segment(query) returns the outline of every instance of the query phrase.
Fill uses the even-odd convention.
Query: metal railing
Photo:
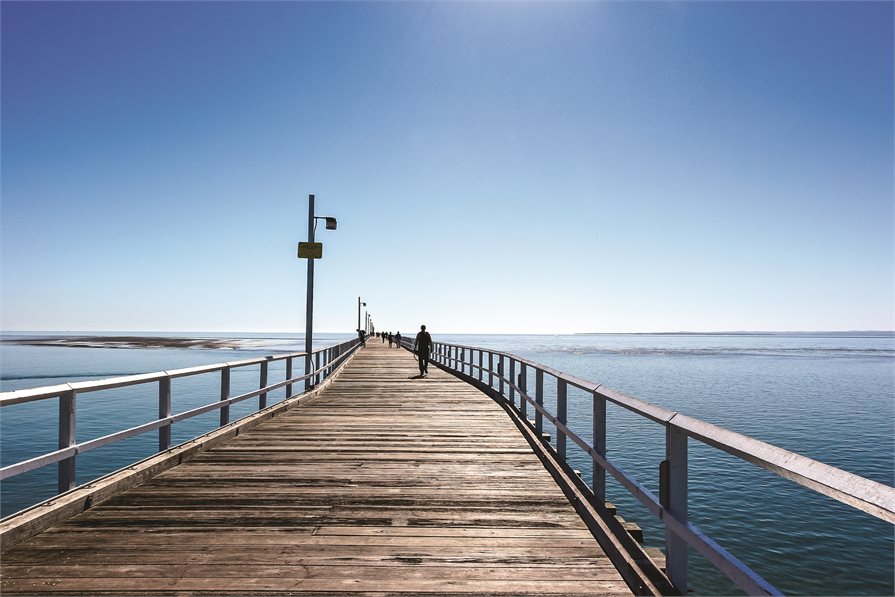
[[[476,347],[434,342],[431,360],[456,373],[468,382],[480,384],[497,392],[541,438],[545,419],[556,428],[556,455],[565,463],[568,440],[575,442],[593,462],[592,492],[598,505],[604,503],[607,472],[665,525],[666,573],[677,589],[686,595],[688,546],[700,554],[748,594],[781,595],[781,591],[727,551],[688,520],[688,439],[692,439],[766,469],[775,474],[886,521],[895,524],[895,489],[890,487],[727,429],[652,404],[512,354]],[[648,490],[643,483],[615,464],[606,453],[606,402],[615,404],[665,428],[665,457],[659,468],[659,497]],[[568,425],[568,387],[578,388],[592,396],[592,444]],[[549,412],[544,403],[545,377],[555,379],[556,413]],[[534,390],[529,389],[529,372],[534,373]],[[534,422],[528,420],[528,406],[534,409]],[[410,350],[412,342],[408,337],[403,345]]]
[[[166,371],[91,381],[62,384],[0,393],[0,408],[26,403],[57,398],[59,409],[58,449],[35,457],[0,468],[0,481],[53,464],[58,464],[58,490],[60,494],[76,487],[76,468],[78,455],[125,439],[158,429],[158,453],[171,449],[171,430],[175,423],[216,410],[220,411],[219,428],[230,423],[230,405],[258,396],[258,411],[267,408],[267,394],[285,386],[285,399],[293,398],[292,385],[304,381],[316,385],[328,377],[338,365],[356,350],[360,340],[355,339],[311,352],[314,368],[307,374],[293,377],[293,359],[306,357],[308,353],[300,352]],[[134,427],[83,442],[77,442],[77,401],[81,395],[91,392],[152,383],[158,383],[158,418]],[[171,413],[171,379],[214,373],[220,371],[220,400],[178,413]],[[235,396],[230,395],[230,374],[233,369],[259,365],[259,389]],[[268,384],[269,363],[285,360],[285,380]]]

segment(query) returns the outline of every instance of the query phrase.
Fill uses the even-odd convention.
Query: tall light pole
[[[357,331],[361,331],[361,306],[366,306],[366,302],[361,302],[361,297],[358,297],[358,316]]]
[[[308,243],[299,243],[298,252],[298,257],[308,259],[306,302],[305,363],[305,390],[309,390],[311,386],[312,359],[311,355],[313,342],[313,303],[314,281],[314,260],[322,258],[322,243],[315,243],[315,232],[316,220],[325,219],[327,229],[334,230],[338,227],[335,217],[315,217],[314,212],[315,195],[309,194]]]

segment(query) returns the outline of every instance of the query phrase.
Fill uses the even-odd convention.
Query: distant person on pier
[[[400,332],[397,332],[395,336],[396,345],[396,349],[401,347],[401,342],[402,338]]]
[[[362,346],[365,346],[366,334],[367,333],[363,330],[359,329],[358,331],[358,335],[360,342]]]
[[[392,347],[394,340],[394,336],[390,331],[387,335],[388,345],[389,343],[389,348],[393,348]]]
[[[381,338],[383,344],[386,340],[386,334],[385,332],[377,333]]]
[[[413,351],[418,355],[418,363],[421,377],[427,377],[429,356],[432,346],[432,340],[430,335],[426,330],[426,326],[421,324],[420,332],[417,334],[413,344]]]

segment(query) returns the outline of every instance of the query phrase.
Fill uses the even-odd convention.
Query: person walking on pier
[[[362,346],[365,346],[366,338],[366,334],[365,330],[358,329],[358,335],[360,342]]]
[[[388,342],[389,346],[391,349],[394,341],[394,336],[390,331],[387,335]]]
[[[396,345],[396,349],[401,347],[401,342],[402,338],[400,332],[397,332],[395,336]]]
[[[421,324],[420,332],[417,334],[413,344],[413,351],[418,355],[418,363],[421,377],[426,377],[428,370],[429,355],[432,345],[432,340],[430,335],[426,330],[426,326]]]

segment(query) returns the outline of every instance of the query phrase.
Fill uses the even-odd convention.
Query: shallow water
[[[895,340],[892,336],[791,334],[751,335],[438,336],[434,339],[506,351],[799,453],[891,486],[895,448]],[[895,590],[892,526],[692,440],[689,444],[690,520],[785,593],[808,595],[891,595]],[[241,336],[237,349],[125,349],[0,345],[0,388],[6,390],[214,363],[304,348],[300,335]],[[610,458],[658,494],[658,464],[664,457],[664,428],[610,404],[607,443]],[[125,388],[83,395],[78,402],[78,440],[84,440],[153,419],[158,407],[154,384],[141,389]],[[55,448],[57,429],[56,401],[4,408],[0,416],[0,459],[6,465]],[[83,482],[154,453],[157,441],[154,432],[79,456],[78,481]],[[54,466],[6,481],[0,489],[4,516],[53,494],[56,484]],[[608,499],[619,507],[619,513],[643,527],[647,545],[661,546],[664,532],[656,519],[610,478],[607,482]],[[174,380],[172,391],[175,413],[217,399],[219,375]],[[737,590],[698,555],[690,554],[690,585],[697,594],[736,594]],[[590,398],[585,392],[569,389],[569,422],[585,439],[590,439]],[[174,426],[175,443],[217,426],[216,411]],[[257,388],[257,368],[233,371],[233,394]],[[589,480],[591,467],[588,459],[572,444],[569,459]],[[251,399],[233,408],[232,419],[248,414],[257,403]],[[315,346],[331,345],[350,336],[338,335],[317,337]],[[555,387],[548,385],[546,404],[555,407]],[[271,366],[270,380],[282,378],[285,370]],[[283,398],[281,391],[267,403]]]

